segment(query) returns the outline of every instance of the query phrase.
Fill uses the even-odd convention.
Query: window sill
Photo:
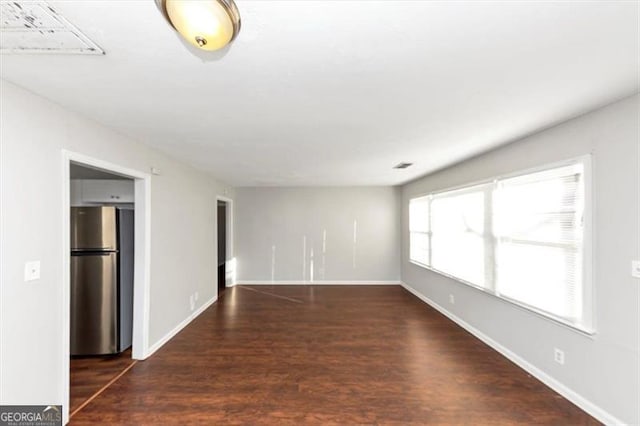
[[[529,313],[532,313],[541,318],[559,325],[588,338],[595,339],[596,334],[596,330],[585,327],[580,327],[567,321],[549,314],[544,311],[535,308],[515,300],[501,296],[487,289],[431,267],[413,260],[409,260],[409,263],[425,269],[429,271],[445,277],[481,292],[495,299]]]

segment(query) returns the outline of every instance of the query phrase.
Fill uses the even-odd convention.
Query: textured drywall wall
[[[238,281],[344,282],[349,281],[399,281],[399,252],[400,247],[399,224],[399,190],[393,187],[261,188],[236,188],[236,251],[238,259]]]

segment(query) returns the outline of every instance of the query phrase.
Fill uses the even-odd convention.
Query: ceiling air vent
[[[32,54],[36,53],[57,54],[79,54],[102,55],[104,51],[46,3],[41,1],[1,1],[0,6],[0,54]]]
[[[413,165],[413,163],[403,162],[400,163],[393,167],[395,169],[405,169]]]

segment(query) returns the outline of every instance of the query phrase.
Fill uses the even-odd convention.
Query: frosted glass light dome
[[[235,38],[240,28],[240,18],[237,8],[232,0],[155,0],[158,6],[169,22],[182,37],[197,48],[208,51],[213,51],[223,48]]]

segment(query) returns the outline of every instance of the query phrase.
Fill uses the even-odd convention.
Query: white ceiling
[[[191,52],[163,20],[152,0],[87,0],[50,2],[53,7],[106,51],[106,56],[42,55],[2,55],[1,77],[184,160],[229,183],[240,186],[267,185],[394,185],[433,171],[638,91],[638,2],[560,2],[278,1],[236,0],[242,17],[242,30],[226,55],[214,54],[204,60]],[[404,171],[391,168],[402,160],[416,164]]]

